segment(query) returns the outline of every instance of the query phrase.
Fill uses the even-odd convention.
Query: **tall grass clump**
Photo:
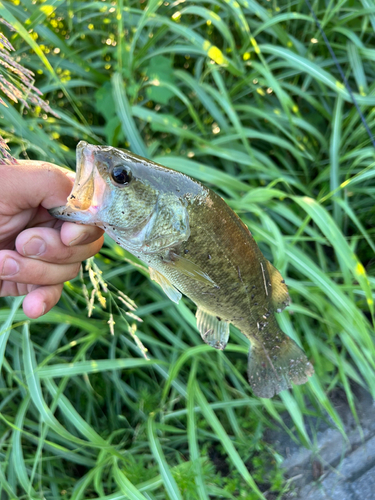
[[[194,177],[217,191],[247,224],[266,257],[280,270],[288,285],[293,304],[278,317],[283,330],[303,346],[317,373],[306,385],[295,387],[270,401],[253,397],[246,380],[247,341],[234,328],[224,354],[203,345],[195,325],[194,308],[186,298],[177,305],[167,299],[139,262],[109,239],[96,259],[87,262],[80,277],[67,283],[60,304],[44,317],[28,322],[20,309],[21,299],[4,300],[0,313],[1,415],[0,486],[4,498],[103,499],[141,499],[276,498],[286,488],[279,465],[282,458],[263,440],[263,429],[277,425],[305,446],[314,447],[305,417],[311,415],[327,419],[345,435],[343,424],[330,399],[331,391],[343,391],[356,418],[356,387],[361,386],[375,395],[374,300],[375,167],[373,146],[310,13],[304,1],[220,0],[196,2],[119,1],[20,2],[15,0],[0,3],[0,15],[17,31],[4,33],[14,46],[17,59],[37,76],[35,83],[59,118],[19,106],[2,107],[0,121],[14,156],[42,159],[73,167],[76,143],[80,140],[122,147]],[[315,1],[312,5],[349,82],[356,99],[372,131],[375,124],[375,49],[371,43],[375,22],[375,3],[371,0]],[[284,424],[284,412],[289,412],[292,425]]]

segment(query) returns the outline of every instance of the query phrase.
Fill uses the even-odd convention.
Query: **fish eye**
[[[113,168],[111,172],[111,176],[114,182],[119,185],[124,186],[129,185],[132,179],[132,174],[129,168],[123,165],[118,165]]]

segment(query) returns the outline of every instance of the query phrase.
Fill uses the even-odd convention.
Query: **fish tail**
[[[262,342],[257,341],[252,344],[249,352],[248,361],[248,379],[253,391],[256,396],[266,398],[270,398],[282,391],[292,387],[292,383],[298,385],[306,383],[309,377],[314,374],[314,369],[312,365],[308,360],[305,354],[295,341],[279,330],[278,337],[284,339],[279,344],[267,349]]]

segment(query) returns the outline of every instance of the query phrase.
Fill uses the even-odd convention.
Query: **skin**
[[[175,290],[178,299],[178,291],[189,297],[198,307],[205,319],[200,329],[203,340],[213,347],[224,349],[228,337],[214,332],[229,331],[229,323],[234,324],[251,342],[248,367],[249,381],[255,393],[262,397],[270,397],[294,384],[305,383],[314,370],[305,355],[295,342],[280,330],[274,314],[289,304],[289,297],[283,277],[264,257],[248,229],[239,218],[218,195],[190,177],[166,168],[126,151],[108,147],[91,146],[86,143],[79,143],[77,150],[78,176],[67,205],[50,211],[58,218],[101,226],[119,244],[149,265],[152,271],[151,275],[167,290]],[[126,184],[119,184],[114,173],[120,169],[127,179]]]
[[[10,165],[0,165],[1,174],[0,197],[0,297],[26,295],[23,304],[23,310],[28,317],[36,318],[48,312],[57,302],[61,295],[64,282],[72,279],[78,274],[81,262],[97,253],[103,244],[103,232],[100,228],[59,221],[49,214],[48,209],[65,202],[72,188],[74,180],[74,172],[59,167],[50,163],[29,160]]]

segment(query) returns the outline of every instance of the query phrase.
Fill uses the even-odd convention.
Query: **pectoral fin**
[[[272,295],[272,301],[275,312],[280,312],[286,307],[290,304],[290,299],[287,287],[283,278],[278,270],[267,260],[267,268],[269,275],[271,283]]]
[[[165,293],[169,298],[171,300],[178,303],[182,296],[180,292],[172,285],[170,281],[157,271],[150,267],[149,266],[150,278],[158,283],[162,288]]]
[[[196,314],[198,331],[199,329],[201,336],[205,343],[217,349],[222,350],[226,347],[229,337],[229,322],[221,320],[221,319],[199,308],[198,307]]]
[[[210,278],[208,274],[203,271],[200,267],[191,261],[183,257],[172,252],[170,252],[169,254],[170,260],[170,264],[174,265],[181,273],[194,279],[202,282],[211,286],[219,288],[214,281]]]

